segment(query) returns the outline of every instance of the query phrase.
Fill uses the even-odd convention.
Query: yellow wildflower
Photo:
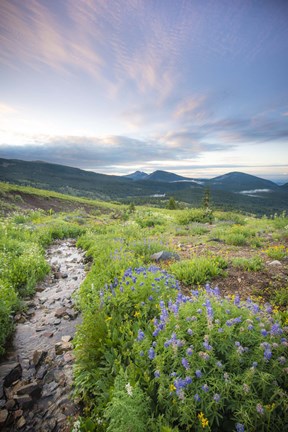
[[[169,388],[171,392],[177,389],[176,388],[174,385],[175,384],[170,384]]]

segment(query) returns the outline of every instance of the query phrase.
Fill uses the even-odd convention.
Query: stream
[[[16,327],[13,339],[7,349],[5,357],[0,363],[0,430],[5,432],[22,431],[39,431],[43,432],[62,431],[69,431],[71,427],[71,419],[78,413],[79,409],[70,398],[72,385],[73,361],[72,341],[76,330],[76,326],[80,323],[80,316],[74,306],[72,293],[78,289],[85,277],[84,252],[77,249],[74,240],[56,241],[47,249],[46,258],[51,267],[51,272],[44,281],[37,285],[35,297],[25,300],[25,312],[15,315]]]

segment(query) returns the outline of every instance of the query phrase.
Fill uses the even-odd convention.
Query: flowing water
[[[45,280],[37,286],[36,293],[32,299],[26,300],[26,308],[25,313],[16,316],[16,329],[13,339],[7,349],[7,354],[0,364],[0,429],[4,431],[63,431],[70,430],[71,419],[77,414],[78,408],[70,398],[72,379],[73,358],[72,340],[81,318],[74,306],[73,294],[79,287],[85,277],[84,252],[77,249],[74,240],[58,241],[46,251],[47,260],[51,266],[51,273]]]

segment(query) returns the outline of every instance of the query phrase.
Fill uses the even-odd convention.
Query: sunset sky
[[[161,169],[192,177],[211,177],[233,171],[240,171],[282,182],[288,182],[288,0],[0,0],[0,157],[28,160],[40,160],[72,166],[107,174],[127,174],[136,170],[150,172]]]

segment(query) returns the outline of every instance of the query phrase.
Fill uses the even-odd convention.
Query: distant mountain
[[[142,204],[147,203],[166,206],[168,197],[173,197],[179,201],[195,206],[202,206],[205,188],[209,186],[211,194],[211,201],[214,208],[221,208],[233,210],[239,210],[259,214],[271,214],[288,209],[288,184],[279,186],[272,182],[255,176],[239,172],[232,172],[209,180],[205,179],[194,179],[185,177],[169,172],[159,170],[149,175],[137,171],[129,176],[113,176],[86,171],[76,168],[39,161],[31,162],[16,160],[0,159],[0,181],[55,191],[71,195],[106,200],[113,200],[128,203]]]
[[[207,183],[211,189],[223,190],[231,192],[237,192],[245,194],[262,193],[267,193],[275,191],[279,191],[280,187],[275,183],[271,181],[260,178],[249,174],[238,172],[232,172],[210,179]]]
[[[124,176],[123,177],[129,178],[135,181],[142,180],[146,178],[147,176],[148,178],[148,174],[144,172],[140,171],[136,171],[132,173]]]
[[[145,179],[146,181],[167,182],[167,183],[178,182],[183,182],[200,183],[194,180],[194,179],[177,175],[177,174],[165,171],[158,170],[148,175]]]

